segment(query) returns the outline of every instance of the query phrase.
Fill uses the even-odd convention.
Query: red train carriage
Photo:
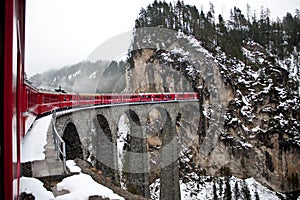
[[[31,114],[38,115],[39,113],[39,109],[38,111],[39,105],[39,94],[38,90],[27,83],[28,84],[24,84],[25,94],[28,97],[24,99],[25,101],[25,107],[27,111],[28,112],[33,113]]]
[[[102,95],[95,95],[95,105],[101,105],[102,103]]]
[[[77,106],[77,104],[78,98],[77,97],[78,95],[74,93],[60,93],[60,108],[69,108]]]
[[[153,100],[151,101],[162,101],[163,99],[163,94],[159,93],[155,94],[152,94],[152,98]]]
[[[163,93],[163,101],[168,101],[175,100],[175,94],[173,93]]]
[[[140,93],[141,102],[159,101],[166,101],[175,100],[175,93]]]
[[[48,91],[47,92],[43,91],[40,91],[39,94],[39,114],[44,114],[60,108],[61,101],[61,97],[60,93],[52,93]]]
[[[140,96],[140,101],[143,102],[152,101],[152,94],[145,93],[141,93]]]
[[[122,103],[122,96],[118,94],[105,94],[103,95],[102,96],[102,104],[113,104]]]
[[[137,94],[123,94],[121,95],[122,101],[122,103],[129,103],[140,102],[141,100],[141,96]]]
[[[175,95],[175,99],[178,100],[189,100],[198,99],[199,95],[199,93],[194,92],[191,92],[187,93],[176,93]]]
[[[93,94],[77,94],[78,99],[77,101],[77,105],[79,106],[83,106],[98,105],[102,103],[101,95]]]

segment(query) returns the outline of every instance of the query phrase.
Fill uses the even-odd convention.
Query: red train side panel
[[[26,103],[25,106],[27,111],[33,114],[38,115],[38,107],[40,103],[39,100],[39,94],[38,90],[34,88],[28,84],[24,84],[26,98],[25,99]]]
[[[20,143],[24,130],[25,124],[23,114],[26,102],[23,98],[24,93],[23,82],[24,65],[25,19],[25,1],[17,0],[2,0],[0,3],[1,12],[0,10],[1,19],[4,19],[0,26],[0,41],[1,47],[0,54],[0,62],[2,63],[3,69],[1,73],[1,95],[3,99],[1,107],[1,113],[3,121],[1,125],[2,132],[0,141],[1,149],[0,176],[1,176],[0,193],[0,199],[18,199],[19,195],[20,160]]]

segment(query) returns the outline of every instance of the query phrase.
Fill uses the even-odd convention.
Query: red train
[[[199,99],[199,94],[194,92],[182,93],[151,93],[129,94],[95,94],[73,93],[52,92],[48,91],[39,90],[35,88],[28,84],[25,84],[24,86],[26,98],[26,103],[25,105],[27,112],[31,113],[35,115],[43,115],[58,109],[68,109],[78,107],[100,105],[114,104],[133,103],[144,102],[142,103],[150,102],[171,101],[190,100]]]
[[[182,101],[199,99],[199,93],[192,92],[182,93],[151,93],[129,94],[95,94],[75,93],[71,93],[53,92],[49,91],[39,90],[33,87],[29,84],[25,83],[23,87],[25,96],[24,100],[25,104],[23,109],[26,114],[22,122],[25,129],[22,134],[23,134],[23,137],[33,122],[36,116],[48,114],[55,110],[59,110],[91,106],[100,105],[132,103],[141,103],[152,102],[150,103],[165,101]]]

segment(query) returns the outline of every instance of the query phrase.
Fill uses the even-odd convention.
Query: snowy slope
[[[257,199],[272,200],[278,200],[286,197],[281,194],[270,190],[259,183],[252,178],[249,178],[244,180],[236,178],[237,177],[216,178],[208,176],[198,176],[195,174],[193,174],[193,181],[186,182],[180,181],[181,199],[188,200],[201,200],[224,199],[249,199],[253,200]],[[159,185],[160,181],[158,178],[150,187],[151,199],[159,200]]]

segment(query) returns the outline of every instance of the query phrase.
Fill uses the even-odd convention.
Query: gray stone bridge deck
[[[43,177],[60,175],[64,174],[63,165],[62,161],[59,159],[57,159],[57,153],[55,150],[54,141],[51,127],[50,126],[47,132],[47,144],[45,147],[45,160],[35,161],[32,164],[32,172],[33,177]]]

